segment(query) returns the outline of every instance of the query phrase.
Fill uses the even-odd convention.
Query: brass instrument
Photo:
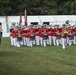
[[[64,26],[63,25],[62,31],[62,35],[61,33],[62,37],[66,34],[67,34],[68,30],[68,27]]]

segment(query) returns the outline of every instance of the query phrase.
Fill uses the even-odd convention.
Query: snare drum
[[[74,35],[72,34],[68,34],[69,38],[69,40],[73,40],[74,39]]]
[[[22,36],[18,36],[17,38],[17,42],[18,40],[19,42],[22,41]]]
[[[56,36],[57,39],[60,39],[61,38],[61,34],[59,32]]]
[[[46,40],[48,39],[48,35],[46,34],[44,34],[43,39]]]
[[[30,35],[30,39],[31,41],[35,40],[35,36],[34,35]]]

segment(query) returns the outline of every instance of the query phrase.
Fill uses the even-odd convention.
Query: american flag
[[[21,9],[20,14],[19,25],[21,25],[22,21],[22,11]]]
[[[5,16],[6,28],[6,32],[9,33],[9,29],[8,20],[8,16]]]

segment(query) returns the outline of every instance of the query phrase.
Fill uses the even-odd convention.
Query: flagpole
[[[24,25],[27,26],[27,12],[25,8],[25,12],[24,21]]]

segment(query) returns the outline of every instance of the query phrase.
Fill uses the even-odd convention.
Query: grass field
[[[10,45],[10,39],[8,38],[2,38],[2,45],[0,45],[0,75],[76,75],[76,46],[66,46],[66,48],[64,51],[61,46],[57,47],[58,46],[49,46],[49,45],[46,47],[40,46],[36,46],[35,44],[35,46],[31,48],[31,47],[22,46],[19,48],[15,47]]]

